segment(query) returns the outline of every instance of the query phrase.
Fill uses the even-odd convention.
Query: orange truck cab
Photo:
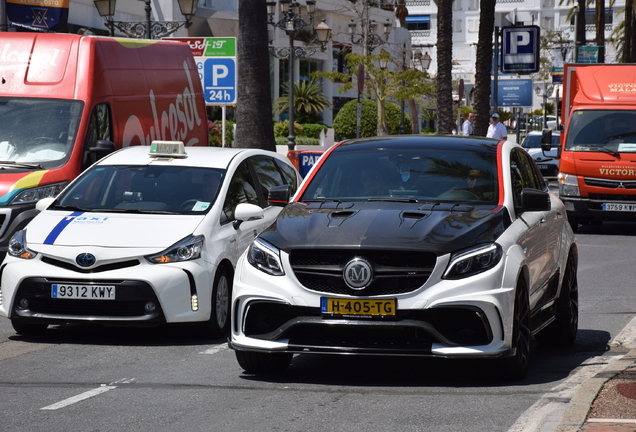
[[[599,65],[568,64],[564,69],[564,85],[562,105],[562,123],[565,131],[561,133],[560,164],[558,179],[560,199],[565,203],[569,221],[575,231],[580,223],[599,223],[605,220],[636,220],[636,65]],[[549,145],[545,136],[542,145],[545,151]]]
[[[83,170],[109,152],[131,145],[150,145],[153,140],[183,141],[187,145],[208,145],[206,110],[202,87],[191,51],[187,44],[176,42],[124,39],[66,34],[14,33],[0,33],[0,260],[4,258],[12,233],[21,229],[35,216],[35,203],[40,199],[56,195]]]

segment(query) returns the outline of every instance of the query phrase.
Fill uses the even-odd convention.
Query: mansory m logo
[[[351,288],[357,290],[361,290],[370,284],[373,276],[373,270],[371,264],[366,260],[358,258],[354,258],[345,265],[343,272],[343,276],[346,284]]]

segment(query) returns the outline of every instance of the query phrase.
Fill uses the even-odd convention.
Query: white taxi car
[[[297,188],[301,177],[287,158],[265,150],[200,147],[185,147],[179,142],[153,142],[152,146],[134,146],[112,153],[84,172],[57,197],[40,200],[36,207],[40,212],[25,229],[16,233],[11,240],[7,256],[1,267],[0,315],[10,318],[15,330],[24,335],[41,333],[51,324],[82,322],[136,326],[201,322],[202,334],[212,337],[220,336],[228,328],[233,274],[239,256],[258,234],[274,220],[281,208],[267,204],[268,190],[275,186],[286,186],[293,190]]]

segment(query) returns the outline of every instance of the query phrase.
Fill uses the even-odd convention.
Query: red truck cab
[[[558,177],[560,198],[565,203],[569,221],[575,231],[580,223],[599,223],[605,220],[636,220],[636,65],[589,65],[571,64],[564,67],[564,88],[562,104],[562,123],[565,131],[561,134],[560,168]]]
[[[149,145],[154,140],[182,141],[187,145],[209,145],[204,97],[196,66],[189,47],[178,42],[122,39],[68,34],[12,33],[0,33],[0,259],[4,258],[11,235],[26,225],[35,215],[35,203],[40,199],[56,195],[83,170],[110,151],[133,145]]]

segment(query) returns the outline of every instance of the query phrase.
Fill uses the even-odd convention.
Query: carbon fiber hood
[[[503,232],[510,220],[505,207],[390,202],[317,202],[308,204],[296,203],[288,205],[281,213],[273,225],[261,234],[261,238],[287,252],[293,249],[331,248],[335,247],[416,250],[433,252],[440,255],[463,249],[472,245],[496,240]]]

